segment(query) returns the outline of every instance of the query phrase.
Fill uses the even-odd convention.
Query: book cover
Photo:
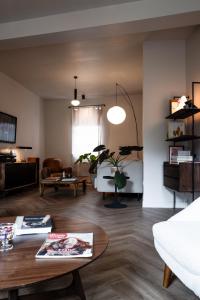
[[[42,182],[45,183],[51,183],[58,182],[60,179],[60,177],[55,177],[51,176],[53,177],[48,177],[44,179],[42,179]]]
[[[64,258],[91,257],[93,253],[93,233],[49,233],[47,239],[43,244],[39,250],[36,255],[36,258]]]
[[[52,220],[50,216],[50,215],[43,215],[39,216],[19,216],[16,218],[15,225],[15,233],[16,235],[29,234],[43,233],[47,233],[51,232],[52,226]]]
[[[64,177],[66,178],[62,178],[61,181],[64,182],[72,182],[77,180],[77,178],[75,177],[70,178]]]

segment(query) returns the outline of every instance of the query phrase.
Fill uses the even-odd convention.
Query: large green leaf
[[[106,149],[105,145],[100,145],[96,147],[93,149],[93,152],[98,152]]]
[[[117,172],[116,170],[114,178],[114,182],[119,190],[120,189],[121,189],[125,187],[126,185],[126,177],[123,172],[121,174],[118,170]]]

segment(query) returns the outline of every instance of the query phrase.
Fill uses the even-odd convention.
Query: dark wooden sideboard
[[[0,163],[0,192],[6,192],[20,188],[29,186],[34,185],[36,185],[38,181],[38,168],[37,163],[33,162],[23,162],[19,163]]]
[[[182,192],[191,192],[193,191],[192,184],[192,163],[188,163],[188,162],[184,163],[174,164],[169,164],[168,162],[164,162],[164,186],[169,188],[175,191]],[[195,162],[194,165],[194,192],[200,192],[200,162]]]

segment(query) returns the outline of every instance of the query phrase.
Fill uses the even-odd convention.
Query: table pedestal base
[[[62,296],[71,295],[75,295],[79,296],[80,300],[86,300],[86,298],[83,287],[80,275],[78,270],[72,272],[72,277],[73,277],[71,285],[70,285],[67,287],[59,290],[47,291],[42,293],[38,293],[36,294],[40,300],[41,299],[46,300],[55,299],[59,296],[64,297]],[[28,298],[29,295],[18,296],[18,289],[14,289],[16,290],[9,290],[8,293],[8,300],[19,300]]]
[[[18,298],[18,290],[16,289],[14,290],[12,290],[8,291],[8,300],[17,300]]]
[[[125,208],[128,206],[125,204],[120,203],[120,201],[118,199],[118,189],[116,184],[114,184],[115,188],[114,200],[113,201],[111,204],[108,204],[104,205],[104,207],[109,208]],[[103,176],[104,179],[114,179],[114,177],[112,176]],[[126,179],[128,179],[130,178],[126,176]]]
[[[128,206],[125,204],[123,204],[119,202],[114,202],[110,204],[107,204],[103,205],[107,208],[125,208]]]

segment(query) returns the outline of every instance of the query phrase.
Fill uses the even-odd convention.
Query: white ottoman
[[[200,197],[186,208],[166,221],[155,224],[153,227],[154,244],[156,249],[166,265],[165,269],[163,285],[167,288],[170,282],[171,271],[190,289],[200,298]]]

